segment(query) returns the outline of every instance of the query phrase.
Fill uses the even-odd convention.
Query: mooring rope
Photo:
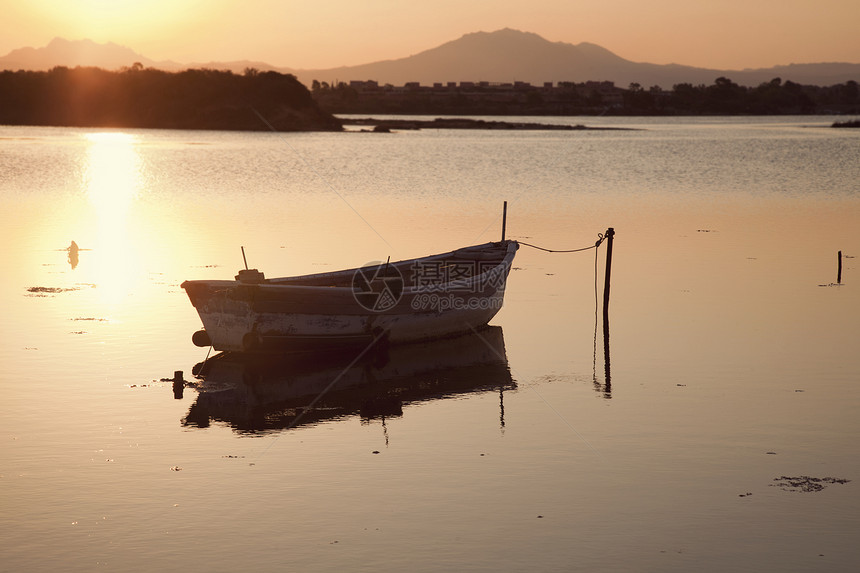
[[[606,237],[603,233],[598,233],[598,239],[595,244],[590,246],[576,249],[558,250],[549,249],[524,242],[520,241],[516,241],[521,245],[531,247],[543,251],[553,253],[571,253],[584,251],[592,249],[599,247]]]
[[[543,251],[551,253],[572,253],[585,251],[595,249],[594,266],[594,318],[593,351],[593,383],[599,384],[597,376],[597,344],[599,317],[599,271],[598,253],[597,249],[607,237],[604,233],[598,233],[598,239],[595,244],[590,246],[576,249],[568,249],[560,250],[550,249],[519,241],[517,242],[521,245],[531,247]]]

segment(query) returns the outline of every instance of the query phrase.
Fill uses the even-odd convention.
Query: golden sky
[[[0,56],[23,46],[41,47],[57,36],[72,40],[87,39],[124,45],[149,58],[187,63],[238,60],[254,60],[296,69],[325,68],[401,58],[437,46],[471,32],[492,31],[507,27],[538,34],[549,40],[569,43],[592,42],[628,60],[660,64],[675,63],[719,69],[757,68],[783,64],[832,61],[860,63],[860,0],[437,0],[421,3],[391,0],[0,0]]]

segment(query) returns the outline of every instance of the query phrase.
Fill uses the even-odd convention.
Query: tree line
[[[553,87],[474,87],[436,90],[429,88],[392,90],[387,87],[370,92],[357,90],[342,82],[335,85],[314,81],[312,89],[314,96],[323,108],[334,113],[382,113],[480,115],[777,115],[830,113],[860,114],[860,98],[857,81],[851,81],[826,87],[803,85],[777,78],[754,87],[741,86],[726,77],[720,77],[711,85],[683,83],[673,86],[672,90],[664,90],[657,86],[646,88],[634,82],[626,88],[596,89],[588,83],[561,82]]]
[[[90,67],[56,67],[48,71],[0,71],[0,124],[99,127],[246,130],[340,130],[341,123],[327,112],[321,111],[308,90],[293,75],[247,69],[243,74],[207,69],[191,69],[180,72],[168,72],[144,67],[138,63],[119,72]]]
[[[670,92],[664,92],[658,88],[646,90],[637,84],[631,84],[624,94],[624,107],[626,111],[647,114],[729,115],[762,115],[811,114],[832,112],[857,114],[860,110],[860,93],[857,82],[853,81],[827,87],[803,85],[777,78],[754,87],[741,86],[725,77],[720,77],[710,86],[685,83],[675,85]]]
[[[502,98],[498,89],[455,90],[442,97],[422,91],[404,92],[393,98],[387,93],[359,93],[347,84],[330,85],[314,81],[313,94],[292,75],[246,69],[243,74],[207,69],[166,72],[137,64],[116,72],[90,67],[56,67],[49,71],[0,71],[0,124],[99,127],[300,131],[305,130],[342,130],[342,124],[332,113],[387,113],[473,115],[751,115],[831,113],[860,114],[860,91],[856,80],[826,87],[803,85],[777,78],[754,87],[741,86],[722,76],[711,85],[676,84],[671,91],[655,86],[647,89],[635,83],[608,91],[589,90],[587,84],[562,83],[549,90],[535,86],[512,89]]]

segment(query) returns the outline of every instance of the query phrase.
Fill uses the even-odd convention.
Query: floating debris
[[[739,494],[738,497],[746,497],[754,495],[750,492],[748,492],[744,494]]]
[[[96,284],[82,283],[76,283],[76,286],[70,287],[54,287],[36,286],[27,288],[28,294],[24,296],[44,297],[68,292],[81,290],[82,287],[96,288]]]
[[[827,486],[824,484],[844,484],[850,482],[851,480],[839,478],[827,477],[821,478],[806,476],[800,476],[794,477],[782,476],[773,480],[775,483],[770,486],[779,487],[785,491],[817,492],[822,490]]]
[[[65,288],[59,287],[48,287],[37,286],[27,288],[28,296],[44,297],[66,292],[79,290],[78,287]]]

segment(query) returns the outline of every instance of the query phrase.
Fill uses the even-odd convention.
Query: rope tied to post
[[[550,253],[572,253],[595,249],[594,262],[594,284],[595,306],[594,311],[595,315],[593,359],[593,377],[595,388],[603,392],[605,398],[611,398],[611,379],[609,345],[609,302],[611,269],[614,228],[610,227],[603,233],[598,233],[598,240],[591,246],[575,249],[566,249],[560,250],[550,249],[519,241],[519,244]],[[599,302],[598,253],[597,248],[607,239],[607,247],[603,299],[603,332],[604,354],[604,381],[602,385],[598,382],[597,371],[597,351]]]
[[[543,251],[553,253],[569,253],[580,252],[598,248],[607,237],[602,233],[598,233],[598,239],[595,244],[590,246],[576,249],[556,250],[546,248],[520,241],[517,242],[521,245],[531,247]]]

